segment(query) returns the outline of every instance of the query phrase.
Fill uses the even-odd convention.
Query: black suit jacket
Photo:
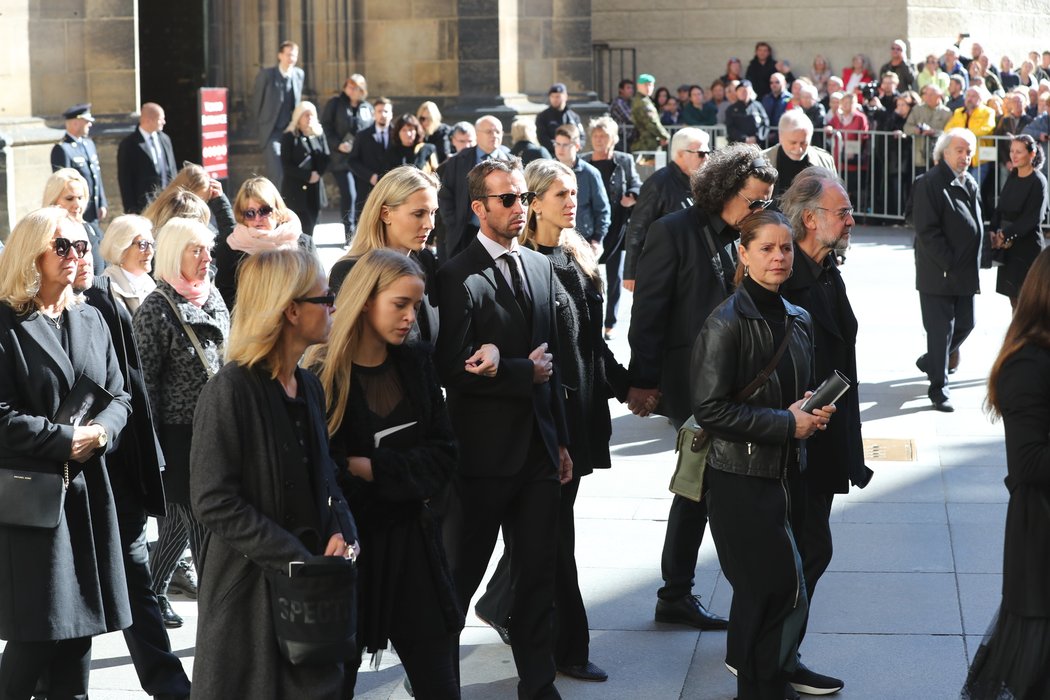
[[[627,280],[636,279],[638,261],[645,243],[649,228],[653,222],[673,212],[689,208],[694,203],[688,176],[672,161],[665,167],[657,171],[641,185],[637,201],[633,209],[624,240],[625,254],[623,278]]]
[[[945,162],[941,162],[915,181],[913,193],[913,217],[915,233],[916,289],[922,293],[945,295],[972,295],[979,292],[979,266],[983,232],[983,221],[979,196],[975,182],[967,173],[967,189],[952,183],[955,175]]]
[[[532,299],[533,321],[530,328],[506,279],[484,247],[475,239],[465,250],[438,270],[441,331],[437,341],[436,364],[446,389],[452,425],[460,442],[460,474],[471,477],[509,477],[517,473],[525,464],[534,425],[548,450],[552,471],[559,465],[558,446],[568,446],[561,384],[557,371],[547,383],[533,384],[533,364],[528,355],[545,341],[558,362],[554,288],[556,283],[551,263],[543,254],[521,248],[521,257]],[[498,374],[491,378],[468,373],[464,368],[466,359],[486,342],[498,346],[501,356]]]
[[[162,182],[158,166],[154,163],[150,146],[143,137],[138,127],[123,139],[118,148],[117,160],[118,180],[124,212],[138,214],[144,210],[154,194],[167,184]],[[170,137],[162,131],[158,135],[162,157],[166,163],[168,182],[176,175],[177,169]]]
[[[438,240],[439,252],[439,261],[443,264],[459,253],[472,242],[470,227],[472,213],[467,184],[467,174],[477,165],[478,147],[476,146],[458,152],[443,164],[439,171],[442,185],[438,193],[439,213],[444,224],[444,235]],[[501,159],[510,159],[511,155],[509,150],[501,144],[496,151]]]
[[[97,152],[94,142],[88,137],[82,138],[79,143],[67,132],[61,141],[54,146],[51,153],[51,163],[53,172],[63,168],[73,168],[83,176],[88,186],[88,199],[84,213],[84,221],[91,223],[99,221],[99,208],[108,208]]]
[[[122,481],[128,488],[114,488],[114,493],[131,493],[140,496],[136,504],[118,504],[118,512],[130,505],[141,508],[151,515],[162,518],[166,513],[166,502],[161,471],[164,464],[161,448],[155,429],[151,408],[141,368],[141,362],[132,327],[132,318],[127,308],[114,298],[109,277],[95,276],[92,288],[85,291],[87,303],[99,310],[109,330],[125,389],[130,395],[132,412],[117,446],[106,460],[112,482]]]
[[[691,355],[695,339],[711,311],[729,296],[733,270],[723,270],[726,279],[716,271],[716,264],[722,266],[715,249],[716,241],[709,242],[704,228],[711,217],[694,206],[668,215],[651,225],[638,263],[629,339],[631,350],[630,372],[631,386],[641,388],[659,388],[663,394],[656,412],[680,423],[692,415],[689,378]]]
[[[371,175],[381,177],[389,170],[390,160],[389,151],[395,137],[392,124],[388,126],[388,139],[386,149],[381,143],[376,141],[376,128],[374,124],[358,132],[351,151],[347,158],[347,163],[350,170],[354,175],[357,188],[358,201],[364,203],[373,186],[370,182]]]
[[[780,288],[781,295],[790,302],[807,310],[811,315],[814,341],[814,386],[801,388],[805,390],[813,389],[836,369],[851,379],[852,387],[836,404],[838,410],[825,431],[819,431],[807,440],[807,468],[803,476],[818,493],[848,493],[850,483],[862,487],[868,483],[872,473],[864,463],[857,376],[856,343],[858,324],[850,304],[840,272],[832,261],[817,278],[806,254],[797,248],[794,260],[792,275]],[[829,304],[825,293],[835,294],[838,313]]]

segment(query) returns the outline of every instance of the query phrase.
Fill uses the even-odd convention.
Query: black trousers
[[[413,690],[413,696],[418,700],[459,700],[460,696],[458,656],[459,652],[458,633],[430,638],[412,639],[392,637],[390,641],[396,651]],[[348,663],[345,670],[344,699],[353,698],[359,667]]]
[[[802,565],[807,594],[811,604],[817,583],[830,564],[833,554],[833,545],[830,524],[830,515],[833,503],[834,494],[822,492],[812,486],[804,477],[799,480],[792,480],[795,487],[792,491],[792,524],[802,561]],[[799,638],[800,645],[805,636],[808,625],[808,615]]]
[[[661,569],[664,585],[658,591],[658,597],[663,600],[672,601],[692,594],[698,555],[708,520],[708,509],[706,496],[698,502],[676,495],[672,500],[669,512],[661,558]],[[671,418],[676,433],[684,423],[684,420]]]
[[[357,189],[353,173],[349,171],[331,171],[332,176],[336,183],[340,194],[340,204],[341,220],[344,226],[345,240],[349,244],[355,232],[358,212],[356,207]]]
[[[930,294],[919,292],[922,321],[927,337],[926,369],[930,384],[928,395],[935,403],[949,399],[948,380],[948,355],[958,349],[972,331],[975,324],[974,295],[955,296]]]
[[[578,493],[581,477],[577,476],[562,486],[558,519],[558,542],[556,580],[555,632],[555,661],[557,666],[585,665],[589,660],[589,624],[579,584],[575,553],[574,504]],[[511,606],[513,601],[510,568],[513,547],[510,536],[504,532],[504,552],[488,585],[485,593],[476,604],[476,609],[485,619],[509,628]]]
[[[617,320],[618,310],[622,292],[622,279],[624,259],[624,249],[622,243],[616,251],[609,255],[606,261],[607,284],[606,295],[606,305],[604,323],[604,327],[609,328],[615,327]]]
[[[808,614],[808,601],[800,558],[791,523],[791,500],[788,481],[733,474],[710,468],[706,474],[708,486],[707,498],[713,536],[722,570],[734,590],[728,626],[726,662],[738,670],[737,700],[783,700],[786,680],[797,667],[798,641]]]
[[[12,641],[8,642],[0,659],[0,700],[30,700],[36,690],[38,679],[47,676],[48,700],[87,700],[88,694],[92,637],[82,637],[69,640],[29,642]]]
[[[524,700],[561,698],[555,688],[554,637],[555,575],[557,560],[559,485],[555,470],[539,435],[533,429],[533,437],[525,464],[515,476],[501,478],[461,477],[462,526],[457,558],[453,576],[462,609],[466,610],[484,575],[501,526],[512,537],[513,555],[510,562],[512,594],[510,629],[513,655],[519,677],[518,698]]]

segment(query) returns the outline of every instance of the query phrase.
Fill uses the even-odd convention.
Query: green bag
[[[704,429],[696,425],[684,425],[678,432],[676,446],[677,460],[676,467],[669,486],[671,492],[696,502],[702,500],[704,476],[707,456],[711,445],[711,439]]]

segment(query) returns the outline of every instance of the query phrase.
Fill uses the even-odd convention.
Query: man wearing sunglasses
[[[440,324],[435,363],[446,388],[449,414],[460,445],[459,484],[462,512],[460,532],[449,532],[454,584],[464,611],[485,574],[501,525],[506,536],[515,542],[510,574],[514,583],[510,637],[519,679],[518,698],[553,700],[561,697],[555,687],[554,636],[555,565],[560,484],[572,479],[572,461],[568,454],[562,390],[553,360],[557,357],[553,268],[547,257],[517,244],[534,194],[528,191],[519,159],[508,162],[487,159],[469,171],[468,184],[472,211],[479,218],[480,230],[463,251],[438,270]],[[496,376],[486,376],[479,371],[482,343],[497,345],[501,359]]]
[[[657,220],[649,229],[637,266],[629,341],[631,347],[629,409],[640,417],[655,413],[669,417],[676,431],[694,414],[690,392],[690,360],[694,340],[711,311],[732,294],[739,224],[754,212],[769,206],[777,172],[755,145],[737,143],[713,152],[693,179],[694,204]],[[698,554],[707,521],[706,501],[696,502],[676,494],[670,506],[661,563],[664,586],[659,589],[655,617],[658,622],[686,625],[703,630],[725,629],[728,621],[707,611],[692,591]]]
[[[690,179],[701,167],[711,150],[709,133],[693,126],[677,130],[671,141],[670,150],[670,162],[663,168],[657,171],[643,183],[629,223],[625,241],[625,256],[623,276],[623,286],[633,292],[638,258],[644,246],[647,231],[652,223],[666,215],[692,206],[693,200]]]

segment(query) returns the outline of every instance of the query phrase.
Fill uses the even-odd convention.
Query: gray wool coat
[[[190,487],[193,512],[211,533],[205,556],[198,599],[199,613],[193,679],[193,700],[240,698],[284,700],[338,698],[342,687],[343,666],[292,666],[282,658],[276,640],[265,571],[286,571],[288,561],[302,560],[311,554],[295,535],[283,526],[284,472],[302,465],[291,461],[287,440],[295,440],[279,384],[266,371],[229,363],[203,388],[194,419],[190,466]],[[348,543],[357,541],[356,527],[336,482],[336,465],[329,455],[323,392],[319,380],[308,371],[297,371],[301,395],[305,397],[310,417],[307,433],[315,459],[309,466],[321,517],[321,542],[326,543],[333,533],[341,532]]]
[[[114,502],[102,451],[85,463],[69,462],[71,480],[65,498],[63,515],[56,529],[0,527],[0,639],[20,641],[64,640],[97,635],[129,627],[131,618]],[[79,375],[85,374],[115,397],[94,421],[105,426],[111,440],[107,449],[111,451],[130,414],[130,396],[126,393],[108,330],[97,310],[83,303],[70,307],[66,314],[70,352],[67,356],[57,335],[40,314],[17,315],[8,305],[0,303],[0,467],[59,471],[70,454],[74,428],[50,420]]]

